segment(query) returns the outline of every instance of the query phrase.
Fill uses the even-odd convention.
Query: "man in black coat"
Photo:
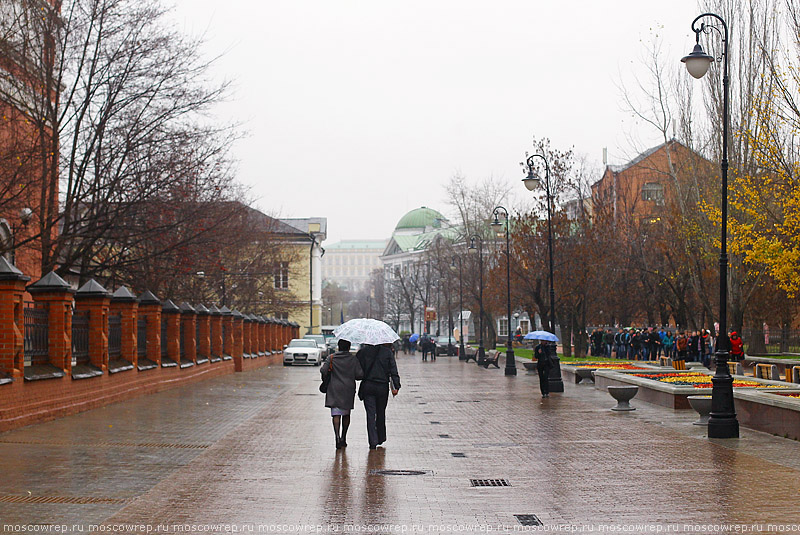
[[[363,345],[356,355],[363,371],[363,378],[359,392],[359,398],[363,400],[366,412],[369,447],[372,450],[386,441],[386,434],[385,412],[388,401],[390,382],[392,395],[396,396],[401,386],[396,361],[391,344],[384,344],[379,346]]]

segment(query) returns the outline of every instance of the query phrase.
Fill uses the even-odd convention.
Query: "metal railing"
[[[181,359],[185,359],[185,334],[186,336],[184,325],[185,325],[181,319],[180,323],[179,336],[179,354]]]
[[[147,357],[147,318],[137,318],[137,351],[138,357],[143,358]]]
[[[108,342],[109,346],[108,348],[109,358],[112,359],[121,357],[122,335],[122,318],[121,314],[114,314],[108,316],[108,331],[109,335]]]
[[[72,365],[85,364],[89,364],[89,313],[76,311],[73,315],[72,322]]]
[[[744,349],[746,353],[756,353],[761,354],[764,348],[763,354],[773,354],[800,353],[800,330],[780,329],[773,328],[768,331],[744,329],[742,333],[742,337],[744,344]],[[754,343],[757,338],[763,339],[763,345]]]
[[[223,351],[222,349],[223,355],[231,355],[231,349],[229,346],[227,333],[228,329],[227,325],[224,322],[222,325],[222,329]]]
[[[167,323],[166,318],[162,318],[161,323],[161,355],[162,359],[168,357],[167,329]]]
[[[48,309],[44,306],[36,305],[30,303],[25,306],[23,311],[24,317],[24,366],[48,363],[49,339],[48,331],[49,327],[48,316]]]

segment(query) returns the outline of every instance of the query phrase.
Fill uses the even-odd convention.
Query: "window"
[[[528,333],[529,331],[530,333],[530,324],[529,320],[520,320],[519,324],[520,330],[523,335]]]
[[[280,312],[275,314],[276,319],[289,321],[288,320],[288,313],[284,312]]]
[[[645,183],[642,188],[642,201],[652,201],[659,205],[664,205],[664,196],[663,185],[659,183]]]
[[[274,275],[274,289],[289,289],[289,262],[280,262],[276,267]]]
[[[508,335],[508,320],[504,318],[500,318],[502,319],[498,319],[498,333],[497,333],[499,337],[507,337]]]

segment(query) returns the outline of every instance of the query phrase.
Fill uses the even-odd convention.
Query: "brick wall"
[[[35,301],[48,304],[49,364],[59,377],[33,380],[25,377],[23,299],[28,278],[17,270],[9,271],[0,266],[0,374],[13,380],[0,385],[0,432],[29,424],[48,420],[236,371],[247,371],[282,362],[282,353],[275,350],[269,357],[258,351],[257,332],[263,332],[265,345],[268,330],[285,340],[294,327],[269,323],[265,319],[252,317],[247,323],[250,336],[245,338],[243,317],[238,311],[219,314],[214,306],[209,313],[165,305],[148,291],[137,299],[123,287],[112,296],[93,281],[76,293],[56,274],[49,274],[27,288]],[[73,307],[90,311],[89,350],[91,364],[102,372],[95,376],[79,379],[72,378],[72,329],[71,322]],[[109,370],[109,339],[108,314],[120,314],[122,328],[121,359],[132,364],[121,371]],[[161,317],[167,320],[168,355],[177,363],[180,359],[180,327],[183,322],[184,366],[161,367]],[[222,321],[228,324],[228,336],[233,359],[214,359],[197,364],[197,352],[222,354]],[[137,318],[147,319],[147,361],[138,359]],[[245,339],[253,358],[242,359]],[[196,340],[196,321],[200,322],[200,341]]]

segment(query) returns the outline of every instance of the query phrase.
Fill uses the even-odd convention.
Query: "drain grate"
[[[479,403],[482,401],[478,400],[457,400],[456,403]]]
[[[453,457],[460,458],[465,458],[466,456],[466,454],[461,452],[451,452],[451,456]]]
[[[439,438],[451,438],[449,434],[438,434]]]
[[[99,497],[81,497],[59,496],[36,496],[30,495],[26,496],[14,495],[0,495],[0,502],[5,503],[32,503],[43,504],[41,503],[54,504],[122,504],[128,501],[124,499]]]
[[[92,447],[96,446],[113,447],[135,447],[158,448],[187,449],[205,449],[209,447],[208,445],[192,444],[162,443],[139,443],[117,442],[94,442],[90,444],[68,442],[46,441],[0,441],[0,444],[46,445],[61,446],[81,446]]]
[[[439,425],[442,423],[439,421],[430,421],[430,424],[435,425]]]
[[[470,479],[471,486],[476,487],[507,487],[511,486],[506,479]]]
[[[532,514],[516,514],[515,517],[517,518],[521,525],[526,526],[543,526],[543,524],[537,516]]]
[[[426,411],[422,413],[428,415],[433,414],[433,412],[431,411]]]
[[[395,476],[393,475],[401,476],[424,475],[431,473],[430,471],[420,470],[396,470],[378,469],[374,469],[369,471],[370,475],[374,475]]]

